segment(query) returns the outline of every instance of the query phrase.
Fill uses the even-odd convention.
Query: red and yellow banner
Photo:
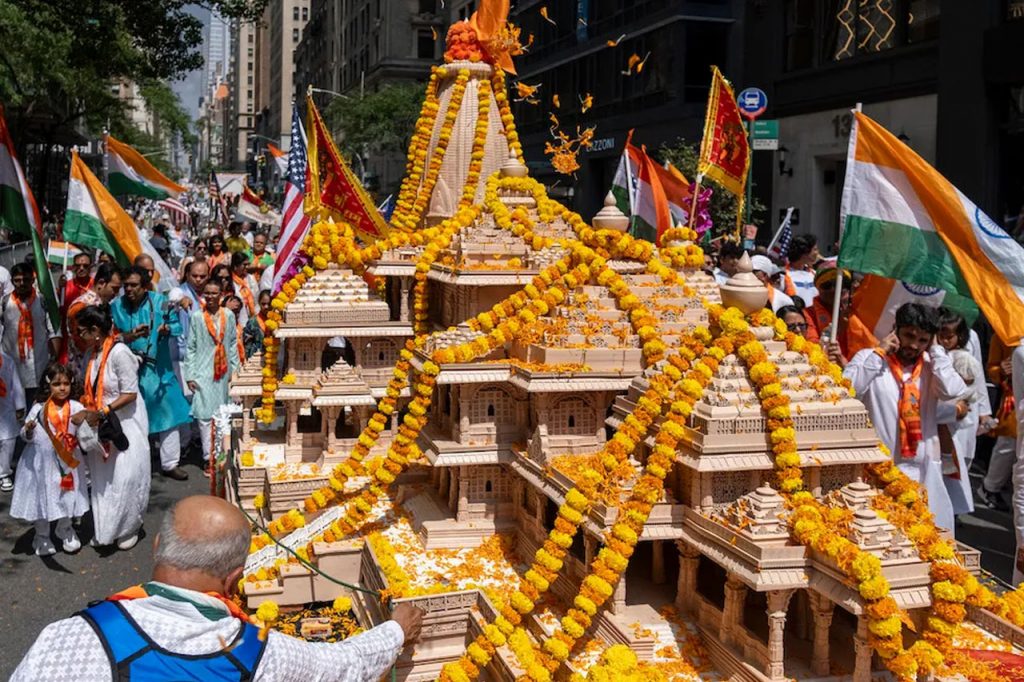
[[[312,215],[323,212],[351,225],[354,231],[364,239],[376,240],[388,235],[388,226],[365,191],[340,154],[311,97],[307,97],[308,136],[308,182],[306,190],[306,213]]]
[[[708,102],[698,170],[699,174],[713,180],[738,198],[738,222],[743,214],[746,184],[750,161],[750,152],[745,127],[731,86],[716,66],[712,66],[712,84]]]

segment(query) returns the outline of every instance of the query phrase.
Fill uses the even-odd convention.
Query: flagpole
[[[699,194],[700,194],[703,174],[698,172],[695,178],[695,183],[690,187],[693,187],[693,192],[690,213],[688,217],[688,230],[694,230],[695,217]]]
[[[791,217],[794,207],[788,207],[786,215],[779,227],[777,229],[772,239],[767,248],[768,253],[771,253],[772,249],[776,244],[785,226],[791,219]]]
[[[638,188],[638,184],[633,176],[632,168],[629,151],[633,130],[631,129],[628,134],[623,151],[623,156],[626,166],[628,187],[627,188],[630,208],[629,229],[629,233],[633,235],[636,213],[636,198],[635,194]]]
[[[843,270],[837,253],[836,264],[837,274],[832,312],[832,319],[829,336],[831,340],[837,340],[838,327],[843,280]],[[850,135],[850,149],[854,148],[857,130],[856,116],[854,120]],[[857,112],[862,111],[862,104],[857,102],[854,109]],[[840,225],[841,231],[839,237],[840,245],[842,238],[842,232],[845,225]]]

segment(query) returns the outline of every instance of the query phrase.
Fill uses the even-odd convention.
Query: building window
[[[250,101],[253,99],[253,93],[252,89],[247,91],[247,96]],[[252,110],[252,106],[250,102],[250,111]]]
[[[812,67],[814,63],[815,35],[815,12],[816,0],[788,0],[785,9],[785,65],[787,71]]]
[[[303,7],[301,11],[302,15],[302,20],[307,22],[308,18],[308,9],[309,8]]]
[[[253,83],[253,77],[252,75],[248,75],[247,78],[247,83],[248,85],[252,85]]]
[[[435,43],[432,34],[429,30],[419,30],[417,33],[417,57],[424,59],[433,59],[435,54]]]
[[[419,14],[433,14],[436,8],[436,4],[434,0],[419,0]]]
[[[294,28],[292,32],[293,40],[293,42],[298,42],[300,32],[298,28]]]
[[[294,6],[296,7],[293,7],[293,20],[298,22],[300,14],[300,10],[298,6]]]
[[[253,43],[254,41],[254,35],[251,33],[250,32],[247,36],[247,42],[249,43]]]
[[[910,0],[908,8],[907,25],[907,43],[917,43],[937,39],[939,35],[940,0]]]

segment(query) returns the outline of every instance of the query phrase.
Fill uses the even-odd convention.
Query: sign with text
[[[777,150],[779,147],[779,125],[778,120],[757,120],[752,122],[751,136],[752,142],[752,148],[755,150]]]

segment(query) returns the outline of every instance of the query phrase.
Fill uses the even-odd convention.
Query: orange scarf
[[[922,440],[921,419],[921,407],[920,378],[924,362],[923,355],[919,357],[913,368],[910,378],[904,382],[903,375],[903,367],[897,358],[892,355],[886,355],[886,360],[900,390],[898,405],[899,423],[898,421],[900,455],[907,460],[916,457],[918,443]]]
[[[254,298],[251,290],[247,283],[245,278],[237,276],[233,272],[232,277],[241,298],[250,316],[256,313],[256,307]]]
[[[226,261],[229,254],[226,250],[218,254],[209,253],[207,257],[207,262],[211,271],[217,266]]]
[[[240,363],[244,363],[246,358],[243,340],[243,333],[242,326],[236,323],[236,343],[239,360]]]
[[[93,384],[93,367],[96,360],[96,354],[94,353],[87,364],[82,402],[88,409],[97,410],[102,406],[105,368],[111,351],[115,343],[115,338],[112,333],[104,341],[101,349],[99,366],[95,386]]]
[[[204,310],[203,313],[207,330],[211,338],[215,344],[214,363],[214,382],[219,380],[228,372],[228,364],[226,352],[224,345],[224,338],[226,330],[226,323],[224,309],[220,307],[218,320],[219,328],[219,335],[214,325],[212,317],[208,311]]]
[[[265,335],[266,333],[266,322],[263,316],[263,313],[261,313],[255,317],[259,328],[262,334]]]
[[[79,462],[73,455],[77,441],[76,437],[69,432],[70,420],[70,401],[66,400],[59,408],[50,398],[45,404],[43,409],[46,420],[50,427],[48,434],[58,456],[65,465],[72,469],[77,468]]]
[[[214,598],[221,602],[227,609],[231,616],[246,623],[250,622],[249,616],[233,601],[219,593],[213,592],[205,592],[206,595]],[[121,591],[107,598],[108,601],[125,601],[148,598],[150,596],[145,590],[142,585],[136,585]]]
[[[34,290],[26,301],[22,301],[16,293],[12,293],[10,298],[17,306],[20,312],[17,341],[20,360],[26,360],[28,351],[34,349],[34,330],[32,308],[36,295]]]

